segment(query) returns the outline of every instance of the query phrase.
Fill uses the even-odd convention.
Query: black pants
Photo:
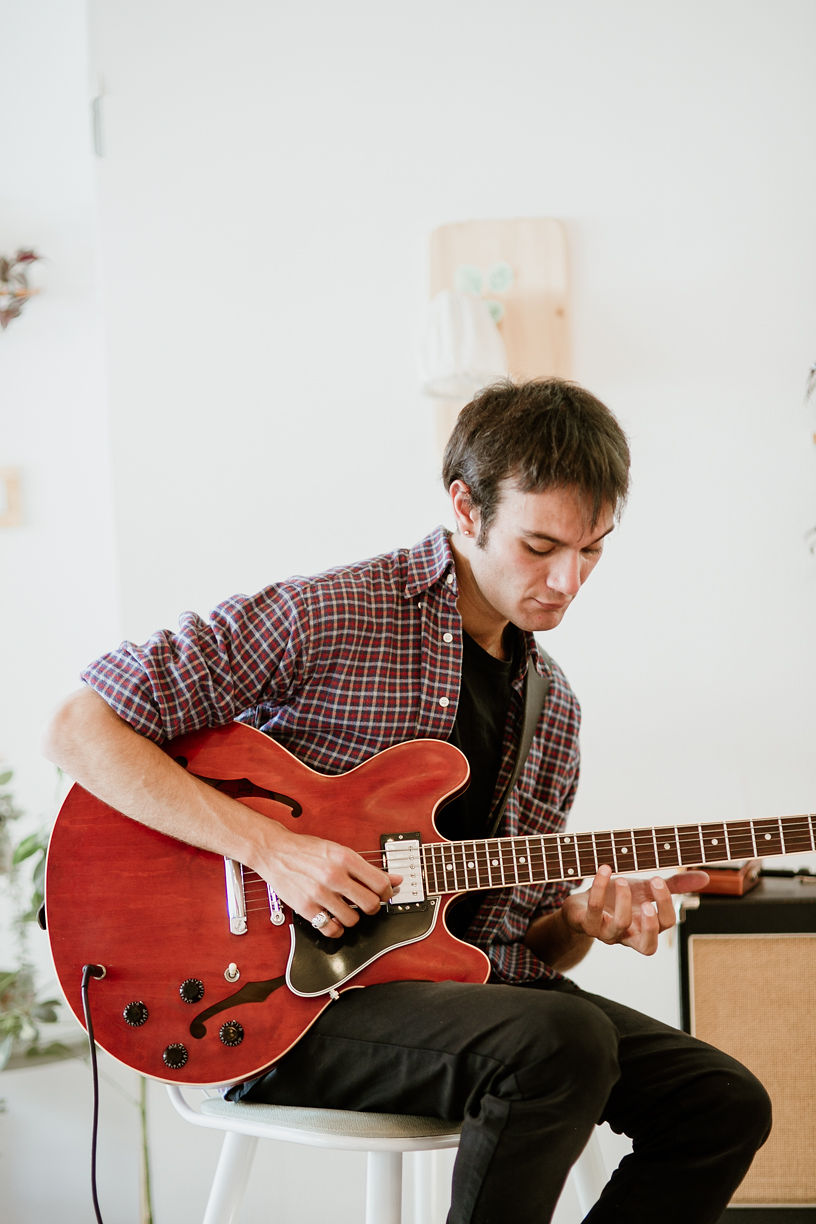
[[[638,1223],[656,1217],[664,1224],[716,1224],[770,1128],[770,1103],[764,1088],[743,1066],[708,1045],[619,1004],[563,983],[542,988],[491,984],[400,982],[345,992],[322,1015],[296,1047],[248,1090],[244,1099],[324,1107],[421,1114],[464,1122],[454,1173],[449,1224],[503,1224],[510,1216],[535,1224],[549,1222],[567,1176],[596,1123],[604,1121],[633,1140],[633,1151],[623,1159],[584,1224]]]

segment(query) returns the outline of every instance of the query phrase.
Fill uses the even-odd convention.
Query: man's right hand
[[[80,785],[118,811],[166,835],[242,863],[256,871],[286,904],[310,922],[322,911],[331,918],[320,930],[332,939],[359,920],[358,910],[371,915],[391,896],[401,877],[391,876],[350,849],[327,840],[295,832],[197,779],[154,743],[125,723],[95,691],[85,687],[67,699],[56,713],[46,732],[44,753]]]
[[[351,927],[359,921],[359,912],[375,915],[382,904],[390,900],[402,877],[388,874],[353,851],[336,843],[306,834],[295,833],[276,822],[269,822],[266,832],[269,849],[249,865],[265,879],[280,898],[310,922],[320,913],[328,914],[330,920],[320,928],[321,934],[330,938],[339,938],[346,927]]]

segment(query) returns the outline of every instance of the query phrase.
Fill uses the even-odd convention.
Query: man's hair
[[[575,487],[584,495],[591,509],[590,527],[595,525],[603,508],[609,505],[618,516],[628,494],[630,454],[626,437],[612,413],[598,399],[573,382],[552,378],[519,383],[503,381],[484,388],[461,412],[444,452],[442,475],[447,490],[457,478],[469,487],[472,503],[480,513],[479,544],[484,543],[498,506],[504,480],[510,480],[521,492],[539,492],[556,488]]]

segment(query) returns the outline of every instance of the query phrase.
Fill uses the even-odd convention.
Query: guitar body
[[[101,965],[106,974],[89,985],[94,1041],[114,1057],[152,1079],[198,1085],[233,1084],[262,1071],[287,1052],[342,990],[395,980],[486,981],[490,966],[481,952],[449,935],[442,916],[451,896],[430,898],[425,905],[366,917],[340,941],[325,940],[285,909],[275,915],[262,880],[250,873],[244,878],[247,907],[245,934],[230,930],[224,858],[174,840],[131,820],[75,785],[64,802],[51,836],[46,869],[46,910],[49,938],[58,980],[73,1011],[84,1027],[81,981],[84,965]],[[252,808],[296,830],[342,843],[369,857],[379,854],[381,836],[418,834],[423,843],[442,841],[432,819],[439,804],[465,787],[469,768],[460,753],[444,741],[420,740],[394,745],[347,773],[331,777],[314,772],[265,735],[238,723],[222,729],[195,733],[170,743],[166,750],[193,772]]]

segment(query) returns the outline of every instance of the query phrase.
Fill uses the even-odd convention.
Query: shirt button
[[[443,634],[443,641],[446,643],[451,643],[453,640],[453,636],[451,632],[447,632]]]
[[[452,585],[454,581],[454,577],[452,573],[448,573],[445,580],[447,585]]]
[[[441,697],[439,700],[439,705],[443,708],[447,708],[450,703],[448,697]]]

